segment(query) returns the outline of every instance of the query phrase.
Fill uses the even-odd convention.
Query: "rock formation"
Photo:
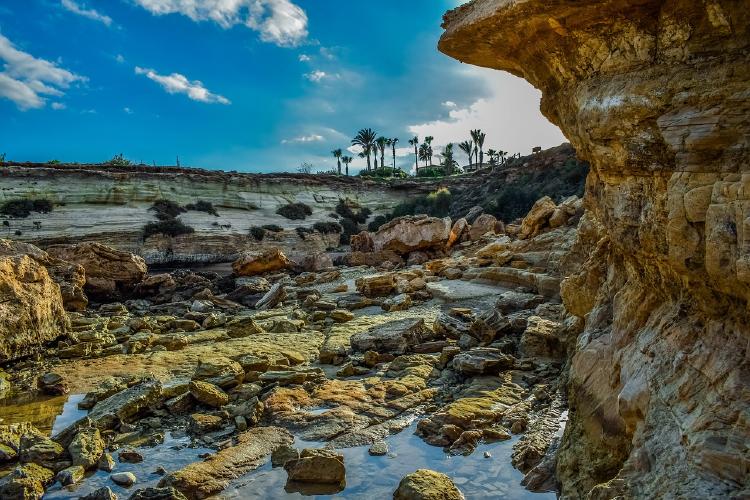
[[[563,439],[557,469],[564,498],[661,497],[720,497],[748,495],[750,459],[747,444],[750,438],[747,347],[750,337],[748,302],[750,298],[750,98],[750,18],[743,2],[714,0],[700,2],[651,0],[602,1],[476,0],[447,14],[439,50],[466,63],[508,71],[524,78],[543,92],[542,112],[565,133],[582,158],[591,162],[585,202],[587,212],[579,226],[578,241],[566,261],[569,276],[561,288],[566,310],[586,321],[577,341],[571,343],[569,394],[571,417]]]
[[[34,246],[22,244],[18,245],[6,240],[0,240],[0,361],[4,362],[30,354],[42,347],[44,343],[51,341],[65,333],[68,325],[68,321],[63,305],[63,299],[59,287],[53,280],[44,265],[34,258],[34,252],[42,258],[47,256]]]

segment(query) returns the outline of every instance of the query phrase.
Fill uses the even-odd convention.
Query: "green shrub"
[[[154,211],[157,219],[163,221],[176,218],[179,215],[186,212],[187,210],[171,200],[162,199],[154,202],[150,210]]]
[[[264,239],[266,231],[263,227],[259,227],[255,226],[251,227],[249,231],[250,235],[254,237],[257,241],[261,241]]]
[[[357,204],[347,199],[348,200],[340,200],[336,207],[336,213],[345,219],[350,219],[358,223],[365,223],[371,213],[370,209],[366,207],[360,209],[359,211],[355,212],[352,208],[360,208]]]
[[[364,170],[360,171],[358,175],[362,177],[377,178],[407,178],[408,174],[403,170],[399,168],[386,167],[368,171]]]
[[[43,213],[48,213],[52,211],[54,206],[49,200],[43,199],[38,199],[34,200],[16,200],[8,201],[0,205],[0,214],[16,218],[27,218],[32,212]]]
[[[107,162],[106,164],[113,166],[129,166],[133,164],[130,160],[126,159],[122,153],[115,155],[112,159]]]
[[[307,205],[303,203],[291,203],[281,207],[275,212],[279,215],[291,220],[304,220],[307,216],[312,215],[312,209]]]
[[[310,228],[300,227],[296,228],[296,230],[299,237],[304,240],[306,239],[306,235],[314,233],[314,230]]]
[[[261,227],[267,231],[277,233],[283,232],[283,228],[277,225],[273,224],[266,224]]]
[[[434,178],[443,177],[445,174],[445,170],[441,167],[429,167],[425,168],[420,168],[417,173],[417,177],[424,178]]]
[[[171,219],[163,220],[156,222],[150,222],[145,225],[143,230],[144,234],[143,238],[144,240],[153,235],[157,234],[161,234],[172,237],[187,234],[191,234],[195,232],[194,228],[186,225],[178,219],[173,218]]]
[[[353,220],[348,218],[341,218],[341,224],[343,231],[340,237],[340,243],[344,245],[349,245],[351,236],[359,233],[359,224]]]
[[[368,227],[368,231],[373,232],[377,232],[379,228],[383,225],[388,222],[388,217],[383,215],[378,215],[369,223]]]
[[[200,200],[193,204],[189,204],[185,206],[186,209],[192,211],[198,211],[207,213],[218,217],[219,215],[214,207],[211,202],[208,202]]]
[[[343,233],[343,229],[341,225],[337,223],[333,222],[317,222],[313,225],[313,229],[323,234]]]

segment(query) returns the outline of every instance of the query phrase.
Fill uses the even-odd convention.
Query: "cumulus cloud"
[[[442,106],[447,108],[452,109],[457,107],[457,105],[455,102],[451,101],[446,101],[442,103]]]
[[[161,75],[151,69],[136,67],[135,74],[143,75],[160,85],[166,91],[171,94],[185,94],[192,100],[207,103],[217,103],[227,105],[231,103],[226,97],[211,92],[204,87],[203,83],[197,80],[191,81],[184,75],[177,73],[173,73],[169,75]]]
[[[125,62],[125,59],[123,55],[122,54],[118,54],[115,56],[115,60],[116,62],[121,64]]]
[[[337,80],[341,79],[341,75],[337,73],[332,74],[322,70],[317,69],[303,75],[308,80],[314,83],[321,83],[324,81],[333,80]]]
[[[226,29],[236,25],[243,25],[259,33],[261,40],[284,47],[298,46],[308,35],[308,19],[305,11],[290,0],[133,0],[138,4],[155,15],[182,14],[195,21],[211,21]]]
[[[62,110],[66,109],[66,105],[64,103],[54,102],[51,104],[51,108],[54,110]]]
[[[310,135],[305,135],[288,139],[285,139],[280,142],[283,144],[297,144],[304,143],[321,142],[325,140],[323,136],[319,134],[308,134]]]
[[[61,0],[61,5],[67,10],[73,13],[101,23],[109,27],[112,23],[112,19],[108,16],[100,13],[93,8],[89,9],[77,3],[73,0]]]
[[[58,97],[63,95],[63,89],[67,89],[73,83],[77,81],[85,81],[84,77],[77,75],[46,60],[37,58],[25,52],[18,50],[9,39],[0,34],[0,59],[3,63],[3,70],[0,74],[0,96],[8,99],[14,102],[18,108],[22,110],[43,108],[46,103],[45,95]]]
[[[298,58],[300,62],[307,62],[311,61],[311,57],[309,55],[305,54],[300,54]]]

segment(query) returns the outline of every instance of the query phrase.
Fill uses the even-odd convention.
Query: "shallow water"
[[[83,399],[84,395],[80,394],[57,396],[46,396],[34,394],[20,394],[0,401],[0,424],[11,424],[25,422],[30,422],[38,429],[48,434],[54,434],[87,413],[78,409],[77,404]]]
[[[332,495],[309,494],[285,490],[287,475],[283,468],[272,468],[270,462],[243,477],[223,493],[219,498],[234,499],[256,498],[273,499],[318,498],[391,498],[402,477],[421,468],[432,469],[449,475],[468,500],[475,499],[526,499],[543,500],[556,498],[554,493],[535,494],[525,490],[520,484],[523,474],[511,466],[510,457],[513,445],[519,438],[503,442],[480,445],[474,453],[468,457],[447,455],[438,447],[429,446],[413,433],[417,427],[415,422],[400,433],[386,438],[390,451],[388,456],[375,457],[369,455],[367,446],[337,450],[343,455],[347,473],[345,489]],[[324,442],[305,442],[297,439],[296,447],[325,447]],[[484,452],[490,452],[491,458],[484,458]]]

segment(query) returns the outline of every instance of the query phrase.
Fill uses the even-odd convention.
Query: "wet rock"
[[[100,429],[107,429],[111,428],[120,421],[128,421],[145,410],[153,408],[161,396],[162,386],[160,382],[153,380],[147,380],[119,392],[96,404],[87,417]],[[74,424],[66,430],[74,429],[76,424]]]
[[[286,431],[280,428],[272,427],[257,427],[238,435],[236,444],[220,451],[204,461],[191,464],[180,470],[169,474],[160,480],[159,487],[173,487],[189,498],[196,499],[202,499],[218,493],[228,486],[230,481],[238,478],[261,465],[266,457],[274,450],[283,445],[290,445],[294,438]]]
[[[68,386],[63,379],[61,375],[51,372],[49,372],[39,377],[37,382],[40,390],[46,394],[55,396],[67,394],[69,390]]]
[[[447,475],[430,470],[424,469],[420,469],[415,472],[404,477],[400,482],[398,487],[393,496],[394,500],[464,500],[464,496]]]
[[[97,463],[97,469],[107,472],[112,472],[116,466],[116,463],[114,459],[111,454],[107,453],[103,453],[100,457]]]
[[[143,455],[137,451],[132,449],[124,449],[118,453],[118,458],[121,463],[141,463],[144,459]]]
[[[216,385],[198,380],[194,380],[190,382],[189,390],[193,397],[200,403],[216,408],[226,405],[229,401],[229,396]]]
[[[483,437],[482,431],[478,430],[469,430],[461,433],[457,439],[453,442],[449,448],[449,452],[454,455],[462,455],[467,456],[474,452],[474,451]]]
[[[0,425],[0,462],[8,462],[18,459],[18,454],[20,447],[21,437],[26,434],[31,434],[44,435],[29,422],[23,422],[21,423],[4,425]]]
[[[55,469],[65,450],[60,444],[45,436],[31,432],[21,435],[18,454],[20,462],[32,463],[46,467],[46,468]]]
[[[297,460],[300,456],[300,452],[295,448],[291,446],[287,445],[283,445],[274,450],[271,456],[272,467],[280,467],[285,465],[288,461],[293,460]]]
[[[246,253],[241,256],[232,264],[232,268],[235,274],[239,276],[251,276],[288,269],[292,267],[293,263],[289,260],[281,249],[276,247],[272,247],[259,251]]]
[[[389,448],[387,442],[381,440],[375,442],[369,447],[368,452],[371,456],[384,456],[389,452]]]
[[[129,487],[135,484],[137,480],[136,476],[130,472],[122,472],[120,473],[115,473],[110,475],[110,479],[116,484],[125,487]]]
[[[196,402],[195,398],[188,392],[169,399],[164,402],[164,407],[173,415],[183,415],[188,413],[194,409]]]
[[[487,347],[477,347],[468,351],[460,353],[454,357],[451,363],[452,368],[457,372],[468,376],[488,374],[493,374],[513,367],[515,363],[515,358],[504,353],[499,349]]]
[[[65,486],[72,485],[79,482],[83,478],[85,474],[85,469],[81,466],[75,465],[66,468],[58,472],[56,476],[56,480],[62,485]]]
[[[98,463],[104,452],[105,444],[98,429],[94,427],[80,429],[68,447],[68,451],[74,466],[81,466],[87,470],[94,468]]]
[[[190,415],[188,424],[191,432],[198,435],[204,434],[222,428],[224,424],[224,420],[220,416],[197,413]]]
[[[150,487],[137,490],[130,496],[128,500],[187,500],[187,497],[174,488],[170,487],[156,488]]]
[[[44,467],[34,464],[25,464],[15,468],[7,475],[0,480],[0,498],[11,500],[34,500],[42,498],[46,486],[50,485],[54,480],[54,472]]]
[[[118,500],[117,495],[108,487],[102,487],[86,495],[81,496],[79,500]]]
[[[345,483],[345,476],[344,457],[332,450],[324,449],[303,449],[299,458],[289,460],[285,463],[284,468],[288,474],[288,481],[292,482],[322,484],[331,484],[340,485]]]
[[[404,354],[410,347],[430,339],[433,333],[425,326],[424,320],[420,318],[416,319],[411,318],[386,323],[372,328],[364,332],[353,335],[350,340],[353,351],[361,352],[372,351],[395,354]]]

